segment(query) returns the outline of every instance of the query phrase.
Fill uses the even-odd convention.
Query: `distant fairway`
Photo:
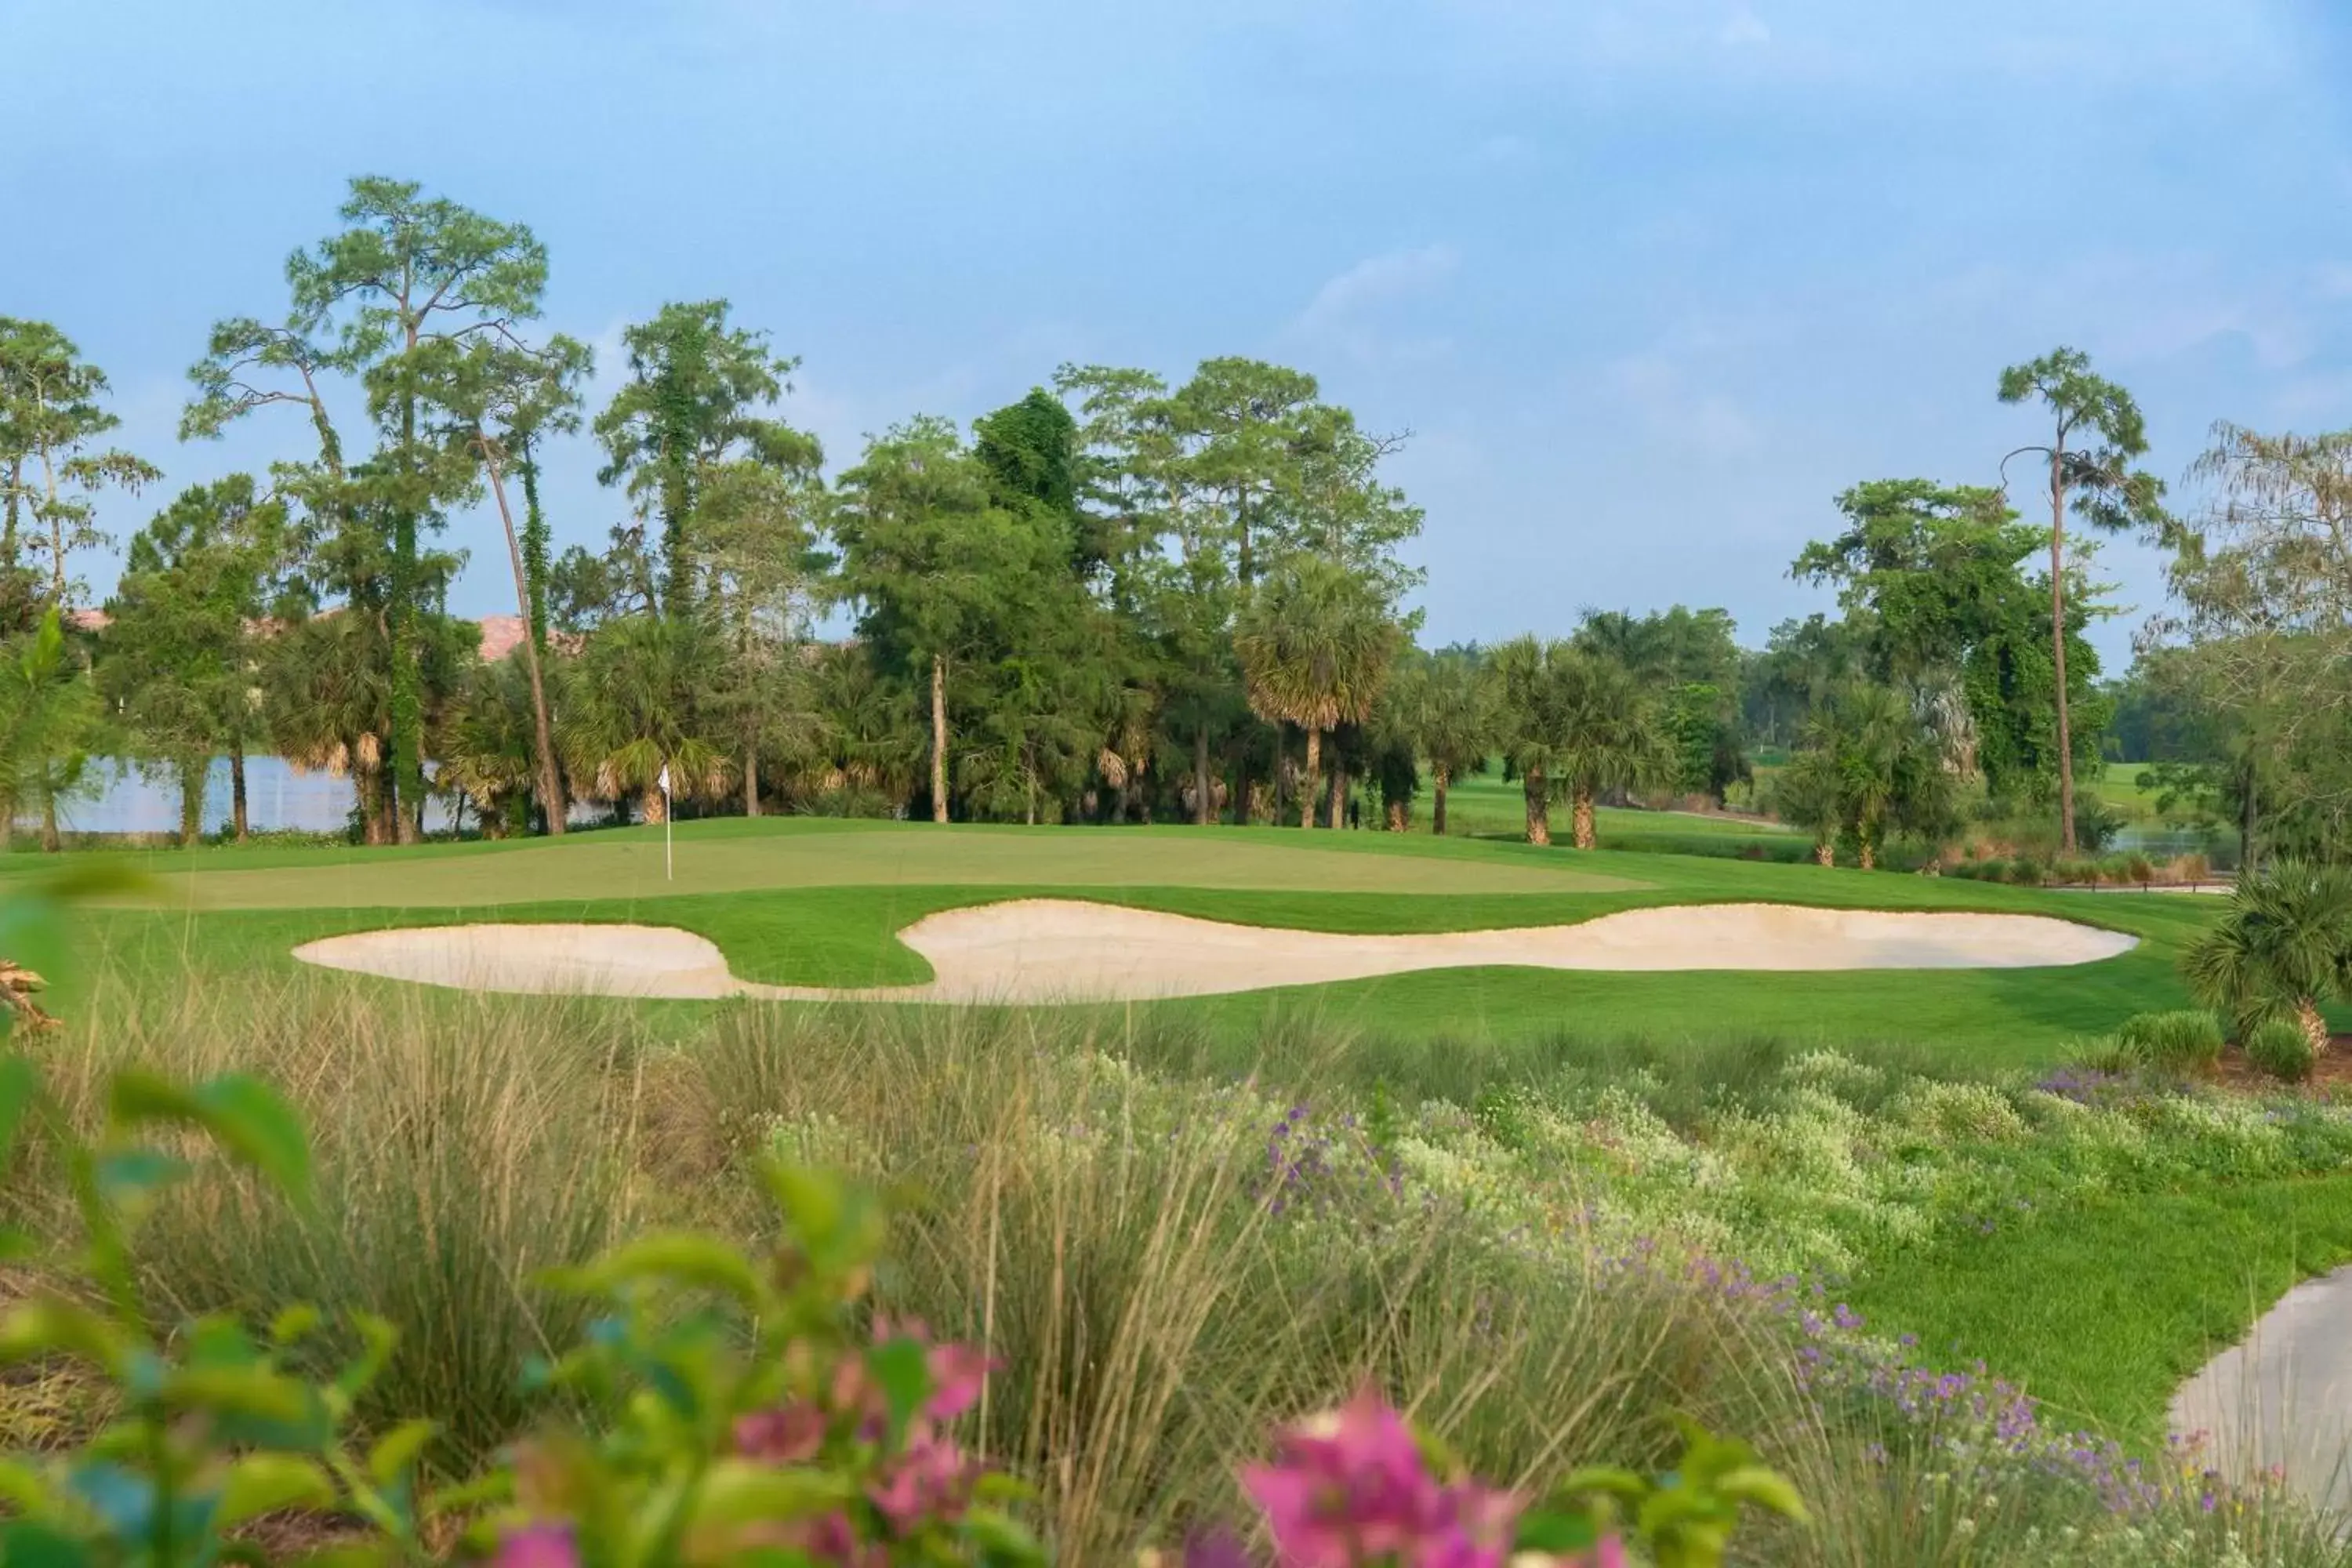
[[[1554,894],[1632,891],[1646,883],[1581,870],[1558,858],[1503,859],[1487,854],[1407,853],[1388,835],[1318,836],[1243,829],[1070,830],[779,821],[694,824],[677,837],[675,881],[667,880],[659,830],[626,830],[442,855],[369,850],[309,852],[292,864],[249,867],[229,853],[198,860],[162,854],[150,862],[163,887],[162,902],[212,910],[461,908],[531,902],[623,900],[780,889],[871,886],[1156,887],[1339,893]]]

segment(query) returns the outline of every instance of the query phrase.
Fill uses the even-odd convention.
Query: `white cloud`
[[[1617,361],[1610,369],[1607,383],[1652,436],[1684,443],[1701,456],[1717,461],[1749,456],[1762,447],[1762,436],[1752,418],[1728,395],[1696,385],[1678,358],[1665,352],[1651,351]]]
[[[1724,46],[1733,47],[1753,47],[1769,44],[1773,37],[1771,29],[1751,5],[1742,3],[1735,5],[1717,37]]]
[[[1451,340],[1442,337],[1398,338],[1381,331],[1378,319],[1397,306],[1438,289],[1458,269],[1461,256],[1452,245],[1438,244],[1367,258],[1325,282],[1286,330],[1291,336],[1339,348],[1360,360],[1433,357],[1451,351]]]

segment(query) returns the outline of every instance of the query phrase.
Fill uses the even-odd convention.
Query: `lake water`
[[[176,783],[153,780],[128,764],[94,762],[80,794],[58,803],[58,826],[67,832],[177,834],[180,823],[180,793]],[[357,801],[352,780],[320,772],[299,773],[281,757],[263,756],[247,759],[248,825],[255,831],[279,829],[331,833],[342,831]],[[227,758],[215,759],[208,775],[202,823],[207,834],[226,828],[232,816],[231,768]],[[448,806],[439,797],[428,797],[424,809],[424,827],[430,833],[451,826]]]

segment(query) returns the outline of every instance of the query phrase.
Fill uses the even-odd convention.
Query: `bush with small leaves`
[[[2185,1073],[2209,1071],[2219,1059],[2224,1042],[2223,1029],[2214,1014],[2200,1009],[2185,1009],[2158,1013],[2144,1013],[2126,1018],[2117,1030],[2117,1039],[2143,1064],[2166,1072]]]
[[[2244,1050],[2252,1066],[2284,1082],[2303,1082],[2310,1077],[2316,1058],[2307,1035],[2296,1021],[2289,1017],[2272,1017],[2253,1026],[2244,1038]]]

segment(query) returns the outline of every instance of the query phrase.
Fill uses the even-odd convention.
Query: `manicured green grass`
[[[1481,1041],[1517,1047],[1624,1036],[1663,1041],[1778,1037],[1804,1041],[1915,1043],[1988,1063],[2040,1064],[2133,1012],[2179,1005],[2175,951],[2211,913],[2192,900],[2129,895],[2087,900],[1952,880],[1670,855],[1573,850],[1407,836],[1227,828],[1027,829],[734,818],[677,827],[678,883],[660,882],[658,832],[638,829],[519,846],[455,846],[401,850],[266,850],[161,853],[138,858],[161,888],[150,906],[85,912],[86,982],[161,990],[227,982],[258,968],[290,969],[290,948],[316,936],[382,927],[480,920],[637,921],[677,926],[710,937],[745,980],[835,986],[916,983],[928,969],[894,934],[923,913],[1024,896],[1080,896],[1244,923],[1347,931],[1412,931],[1563,923],[1643,905],[1729,901],[2046,912],[2128,930],[2144,940],[2135,952],[2095,966],[2000,971],[1618,974],[1506,969],[1431,971],[1316,988],[1159,1004],[1213,1021],[1238,1051],[1278,1011],[1440,1057]]]
[[[1809,842],[1778,824],[1740,817],[1601,807],[1596,810],[1596,828],[1601,847],[1620,850],[1736,855],[1745,851],[1758,858],[1797,859],[1809,850]],[[1525,796],[1518,782],[1505,780],[1499,764],[1490,764],[1487,772],[1455,781],[1448,794],[1449,833],[1478,837],[1519,838],[1525,834]],[[1564,841],[1570,830],[1570,815],[1564,805],[1555,805],[1550,816],[1553,836]],[[1426,801],[1417,801],[1415,828],[1426,828],[1429,812]]]
[[[2212,1186],[2195,1192],[2115,1198],[2000,1217],[1988,1233],[1960,1233],[1918,1253],[1887,1258],[1847,1289],[1848,1299],[1880,1331],[1916,1333],[1922,1353],[1948,1365],[1979,1358],[2062,1413],[2156,1446],[2164,1440],[2167,1405],[2176,1386],[2205,1361],[2242,1336],[2252,1320],[2297,1281],[2352,1258],[2352,1173],[2301,1181]]]

